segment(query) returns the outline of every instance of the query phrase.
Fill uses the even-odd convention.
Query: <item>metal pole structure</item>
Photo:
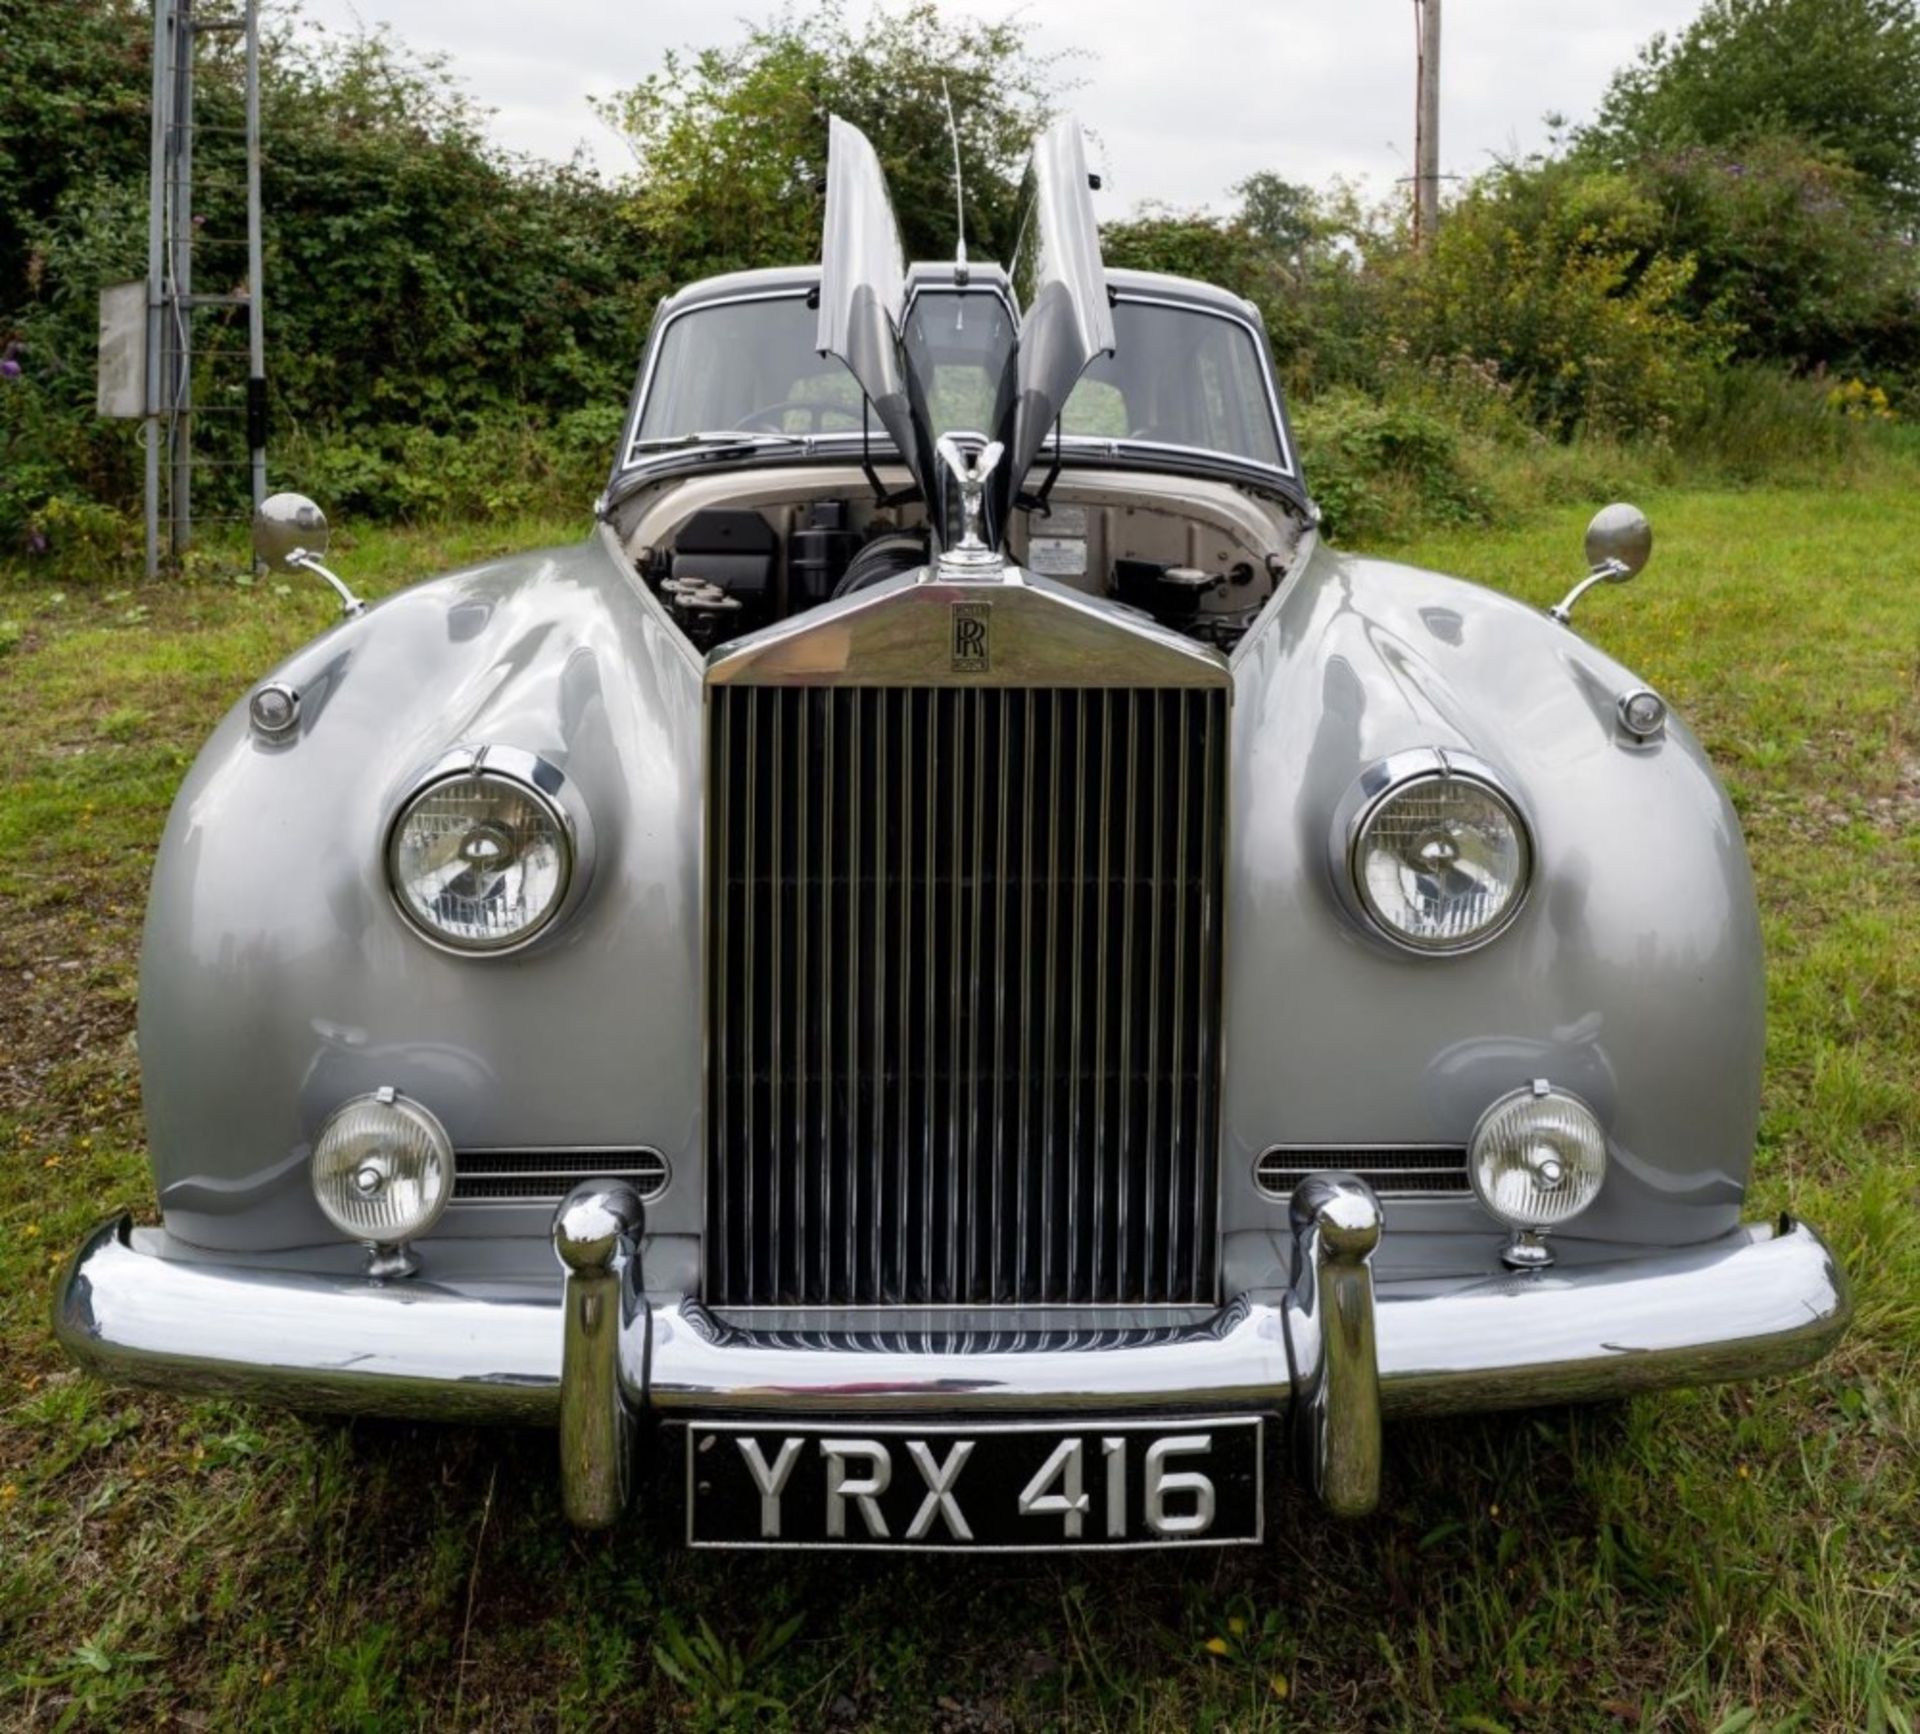
[[[145,393],[145,568],[148,579],[157,577],[160,553],[160,517],[164,342],[164,220],[167,154],[170,136],[168,109],[172,86],[170,50],[172,39],[168,0],[154,0],[154,20],[148,252]]]
[[[173,414],[171,516],[171,548],[176,560],[188,549],[192,539],[193,393],[192,371],[193,217],[193,134],[195,38],[191,0],[174,0],[174,86],[172,122],[172,170],[170,182],[171,294],[174,339],[172,408]]]
[[[1414,229],[1416,246],[1426,246],[1437,229],[1440,174],[1439,138],[1440,134],[1439,92],[1441,29],[1441,0],[1415,0],[1420,26],[1417,80],[1417,107]]]
[[[263,284],[263,234],[261,184],[259,0],[246,0],[245,89],[246,120],[249,367],[246,403],[246,421],[250,460],[252,506],[257,511],[266,497],[266,401]]]

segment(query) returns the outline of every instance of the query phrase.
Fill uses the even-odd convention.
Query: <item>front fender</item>
[[[1464,1143],[1492,1099],[1542,1075],[1585,1096],[1608,1128],[1613,1162],[1606,1186],[1568,1236],[1669,1245],[1710,1239],[1734,1227],[1754,1148],[1764,1028],[1764,983],[1757,906],[1738,821],[1698,742],[1675,717],[1661,741],[1636,746],[1617,729],[1616,696],[1642,682],[1572,632],[1522,604],[1455,579],[1320,548],[1235,658],[1234,811],[1226,897],[1229,945],[1224,1142],[1227,1220],[1251,1227],[1274,1210],[1252,1184],[1252,1164],[1269,1144]],[[1509,931],[1480,951],[1454,957],[1409,956],[1364,930],[1335,894],[1329,840],[1337,808],[1364,769],[1396,751],[1433,746],[1473,752],[1507,778],[1533,825],[1537,856],[1532,894]],[[1475,1205],[1408,1210],[1397,1226],[1485,1230]]]
[[[139,1030],[153,1170],[169,1232],[201,1246],[254,1252],[337,1240],[312,1200],[304,1166],[320,1123],[343,1098],[390,1083],[434,1109],[459,1147],[569,1144],[660,1147],[683,1176],[657,1225],[697,1224],[701,1054],[698,854],[702,715],[699,665],[629,578],[602,531],[582,545],[510,558],[437,579],[390,599],[300,650],[272,675],[300,692],[300,730],[285,746],[255,736],[242,702],[220,724],[178,794],[157,858],[143,946]],[[579,904],[552,936],[513,956],[465,959],[435,951],[409,929],[389,898],[381,849],[394,809],[416,776],[452,747],[486,742],[544,755],[578,786],[592,815],[598,866]]]

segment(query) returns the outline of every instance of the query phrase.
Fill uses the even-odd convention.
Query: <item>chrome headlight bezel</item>
[[[592,874],[593,834],[590,816],[576,784],[548,759],[524,749],[490,746],[457,748],[411,779],[393,806],[381,850],[381,869],[389,900],[413,936],[447,955],[475,959],[512,956],[544,942],[563,925],[583,894]],[[561,885],[539,918],[503,940],[477,943],[452,934],[424,920],[401,888],[398,855],[404,823],[421,800],[446,784],[467,779],[503,784],[541,808],[561,843]]]
[[[1538,859],[1533,827],[1527,812],[1506,778],[1479,757],[1455,748],[1419,748],[1393,754],[1373,764],[1357,779],[1339,805],[1329,839],[1333,883],[1342,906],[1368,936],[1407,955],[1431,958],[1463,956],[1482,950],[1510,930],[1530,900]],[[1465,782],[1500,805],[1512,823],[1520,857],[1519,886],[1495,920],[1462,939],[1441,941],[1423,939],[1394,925],[1376,907],[1365,886],[1360,853],[1370,825],[1391,802],[1425,782]]]

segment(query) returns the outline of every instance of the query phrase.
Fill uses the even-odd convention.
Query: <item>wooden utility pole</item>
[[[1414,0],[1419,28],[1417,72],[1414,235],[1416,246],[1425,246],[1437,227],[1440,174],[1439,141],[1439,91],[1442,0]]]

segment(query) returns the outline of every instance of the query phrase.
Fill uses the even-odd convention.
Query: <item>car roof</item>
[[[684,286],[661,302],[660,311],[664,316],[711,302],[809,292],[818,286],[822,270],[817,263],[732,272],[706,278]],[[1115,295],[1170,301],[1247,320],[1264,330],[1264,323],[1253,304],[1223,288],[1201,280],[1136,269],[1107,267],[1104,275]],[[907,268],[908,293],[924,289],[960,287],[1012,297],[1007,273],[999,264],[968,264],[965,283],[960,284],[952,261],[920,261]]]
[[[821,278],[821,266],[809,263],[720,274],[687,285],[663,299],[661,313],[676,313],[708,302],[806,292],[817,288]],[[957,283],[955,263],[949,261],[923,261],[909,266],[907,276],[909,292],[925,287],[963,287],[1007,293],[1007,273],[998,265],[969,264],[964,284]]]

